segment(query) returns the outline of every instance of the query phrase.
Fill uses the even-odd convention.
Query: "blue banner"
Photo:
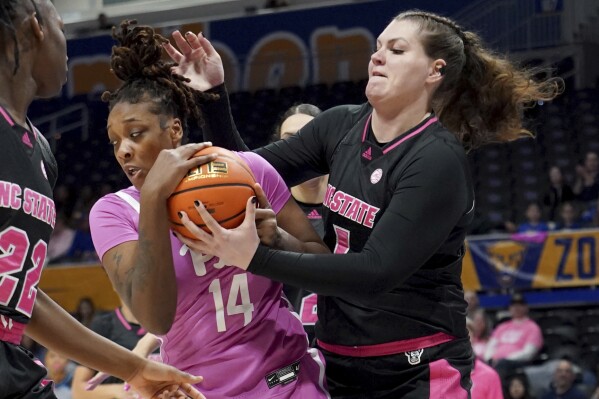
[[[599,229],[563,231],[543,233],[470,237],[467,242],[468,249],[464,260],[462,278],[465,289],[476,290],[557,288],[595,286],[599,284],[599,276],[597,272],[597,244],[599,240]]]

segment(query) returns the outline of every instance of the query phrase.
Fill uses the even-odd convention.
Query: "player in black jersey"
[[[317,343],[326,355],[328,384],[333,397],[341,398],[468,399],[473,356],[465,324],[466,305],[460,277],[466,230],[473,217],[474,195],[465,149],[472,149],[489,142],[505,142],[529,133],[522,125],[523,107],[554,98],[562,88],[559,80],[535,81],[533,71],[520,69],[484,48],[478,35],[464,30],[450,19],[423,11],[407,11],[396,16],[379,36],[368,67],[367,104],[339,106],[322,113],[293,136],[256,151],[273,164],[291,187],[316,175],[330,174],[325,201],[325,241],[335,255],[300,254],[274,250],[260,244],[253,220],[255,209],[249,201],[245,221],[238,229],[222,230],[200,204],[197,209],[213,234],[200,231],[184,216],[185,224],[201,241],[186,240],[186,244],[198,251],[217,255],[227,264],[243,265],[249,271],[318,293]],[[188,32],[185,39],[178,33],[174,35],[179,51],[167,45],[166,49],[195,88],[225,81],[216,67],[220,59],[206,39]],[[245,148],[231,119],[223,84],[214,88],[224,96],[220,103],[207,104],[205,133],[214,144],[235,149]]]
[[[323,199],[326,191],[328,176],[320,176],[290,188],[291,194],[321,238],[324,236],[323,211]],[[295,134],[304,126],[316,116],[322,112],[316,105],[301,103],[292,106],[284,112],[276,128],[275,139],[285,139]],[[314,325],[317,317],[315,312],[317,296],[299,287],[286,284],[283,288],[286,296],[298,313],[306,331],[310,342],[314,339]]]
[[[0,398],[54,398],[53,385],[45,382],[46,371],[29,351],[19,345],[24,333],[43,345],[65,356],[95,369],[104,370],[130,382],[135,389],[146,397],[157,397],[166,389],[169,397],[204,397],[190,385],[200,379],[167,366],[146,360],[95,334],[81,325],[37,287],[46,256],[47,244],[57,216],[51,192],[57,177],[56,162],[45,139],[27,118],[27,109],[35,97],[50,97],[59,93],[67,74],[66,40],[63,32],[64,24],[50,0],[1,0],[0,5],[0,123]]]

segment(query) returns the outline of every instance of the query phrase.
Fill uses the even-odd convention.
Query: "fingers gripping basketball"
[[[192,168],[182,180],[169,198],[167,203],[169,220],[174,230],[187,237],[195,239],[196,237],[187,230],[182,223],[178,214],[181,211],[185,211],[191,220],[199,227],[209,232],[203,220],[194,207],[194,201],[199,201],[203,203],[206,209],[221,226],[228,229],[238,227],[244,220],[247,201],[251,197],[255,195],[253,187],[255,183],[255,179],[250,169],[244,161],[234,153],[219,147],[209,147],[197,152],[194,156],[206,155],[214,153],[218,154],[217,158],[209,163]]]

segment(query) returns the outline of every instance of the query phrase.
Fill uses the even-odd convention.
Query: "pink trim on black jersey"
[[[368,117],[367,122],[366,120],[365,126],[363,132],[362,141],[363,143],[366,139],[366,137],[369,125],[372,117],[372,112]]]
[[[456,338],[444,333],[438,333],[430,336],[391,342],[382,344],[359,346],[347,346],[323,343],[321,340],[317,340],[318,346],[325,350],[342,356],[361,357],[383,356],[413,351],[435,346],[452,341]]]
[[[130,331],[132,330],[132,326],[130,324],[121,313],[120,308],[116,308],[115,311],[117,317],[121,323],[124,327],[126,329]],[[142,326],[136,333],[139,335],[145,334],[145,331]]]
[[[14,126],[15,123],[14,122],[10,116],[5,110],[4,108],[0,106],[0,115],[1,113],[9,124],[10,126]]]
[[[419,134],[425,130],[429,126],[433,123],[438,121],[438,117],[432,117],[418,129],[402,138],[402,139],[382,151],[384,155],[389,152],[407,140]],[[365,124],[362,137],[362,141],[363,143],[366,139],[367,132],[372,118],[372,112],[368,118]]]
[[[22,336],[23,336],[26,325],[15,321],[7,316],[3,315],[0,315],[1,320],[0,323],[0,341],[4,341],[16,345],[20,345]]]
[[[436,117],[434,117],[430,119],[424,124],[419,128],[413,132],[407,135],[397,142],[390,146],[384,150],[383,149],[383,154],[385,154],[392,150],[405,141],[424,131],[425,129],[433,123],[437,121],[439,119]]]

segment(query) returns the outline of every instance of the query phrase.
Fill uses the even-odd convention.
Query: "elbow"
[[[160,320],[155,318],[152,320],[148,320],[146,323],[142,322],[141,324],[147,332],[149,332],[155,335],[166,335],[170,330],[172,328],[173,322],[172,320]]]
[[[158,308],[149,307],[148,311],[140,314],[137,318],[140,324],[146,331],[156,335],[166,335],[170,330],[174,322],[175,314],[175,310],[157,309]]]

